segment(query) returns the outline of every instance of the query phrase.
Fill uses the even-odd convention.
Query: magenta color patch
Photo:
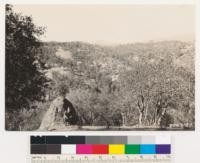
[[[92,154],[92,145],[82,144],[78,144],[76,147],[76,154]]]

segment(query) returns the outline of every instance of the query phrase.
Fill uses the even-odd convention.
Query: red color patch
[[[98,145],[92,145],[93,152],[91,153],[96,154],[108,154],[108,145],[100,144]]]

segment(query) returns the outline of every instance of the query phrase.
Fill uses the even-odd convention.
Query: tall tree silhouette
[[[23,108],[29,108],[31,102],[41,100],[44,95],[44,90],[47,85],[46,83],[47,81],[42,70],[44,69],[44,63],[41,62],[37,54],[37,49],[40,47],[41,43],[38,38],[44,33],[44,28],[35,26],[33,22],[32,17],[28,16],[23,16],[20,14],[14,12],[11,5],[6,5],[6,46],[5,44],[6,50],[6,71],[5,75],[6,81],[6,111],[11,112],[19,110]]]

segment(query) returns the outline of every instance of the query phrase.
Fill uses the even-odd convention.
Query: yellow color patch
[[[110,145],[109,146],[109,154],[124,154],[125,152],[125,145],[119,144],[112,144]]]

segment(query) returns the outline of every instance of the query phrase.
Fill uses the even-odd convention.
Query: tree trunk
[[[166,108],[161,108],[162,110],[163,111],[159,114],[157,115],[156,113],[154,124],[156,126],[160,126],[161,122],[162,119],[166,112]]]
[[[145,116],[145,112],[146,108],[145,106],[144,97],[141,95],[138,100],[137,103],[139,114],[139,126],[142,126],[144,121]]]
[[[142,126],[144,121],[143,119],[144,117],[144,112],[143,111],[139,111],[139,126]]]

